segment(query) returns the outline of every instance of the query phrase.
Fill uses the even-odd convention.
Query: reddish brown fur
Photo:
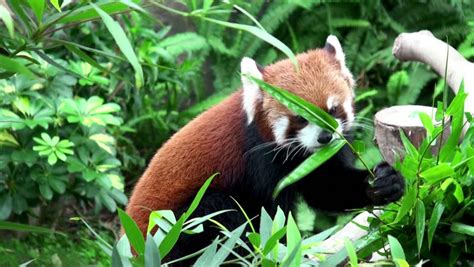
[[[226,177],[240,177],[244,173],[243,153],[245,138],[245,130],[244,126],[245,114],[242,108],[242,93],[240,90],[218,105],[205,112],[185,126],[168,141],[163,146],[152,159],[147,169],[136,185],[127,208],[127,212],[137,223],[140,229],[145,233],[147,227],[150,211],[168,209],[175,210],[180,208],[195,195],[197,191],[208,177],[217,172],[221,173],[214,181],[213,186],[221,188],[231,186],[232,182]],[[264,68],[264,80],[292,92],[324,109],[329,95],[334,96],[339,103],[343,103],[352,93],[346,79],[342,76],[339,63],[330,54],[323,50],[315,50],[297,56],[301,68],[297,74],[290,60],[284,60]],[[293,115],[289,110],[272,98],[265,94],[263,101],[257,105],[255,119],[264,140],[271,141],[273,137],[269,123],[280,115]]]
[[[232,181],[225,180],[230,171],[238,176],[243,171],[242,152],[243,147],[241,145],[244,141],[244,129],[241,123],[244,119],[245,114],[242,110],[241,91],[235,93],[218,105],[205,112],[193,120],[179,131],[167,142],[161,148],[152,159],[147,169],[138,182],[133,192],[127,207],[127,212],[137,223],[140,229],[145,233],[147,228],[150,210],[164,210],[168,209],[175,210],[181,207],[194,196],[206,179],[216,172],[223,174],[217,177],[212,186],[219,187],[228,186]]]

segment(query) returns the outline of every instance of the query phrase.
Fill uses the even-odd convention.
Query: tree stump
[[[402,130],[414,146],[418,148],[426,137],[426,132],[419,117],[419,113],[423,112],[432,118],[433,124],[438,127],[441,123],[434,120],[434,116],[436,109],[428,106],[410,105],[402,105],[400,106],[393,106],[382,110],[376,113],[374,122],[375,124],[375,139],[380,151],[386,162],[393,166],[397,158],[403,159],[405,153],[405,149],[400,137],[400,130]],[[450,133],[449,127],[446,127],[442,140],[446,140]],[[440,138],[432,148],[432,153],[437,153]]]

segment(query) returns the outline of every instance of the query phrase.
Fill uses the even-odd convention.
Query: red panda
[[[351,153],[344,149],[305,178],[284,190],[276,200],[272,200],[272,193],[278,181],[286,175],[313,152],[331,141],[336,135],[326,131],[292,112],[264,92],[252,81],[242,75],[243,89],[236,92],[220,103],[197,117],[171,137],[157,152],[134,188],[126,211],[136,222],[145,235],[151,210],[172,210],[179,213],[186,209],[195,194],[207,178],[213,174],[219,172],[195,213],[199,217],[218,210],[237,208],[230,196],[235,198],[250,216],[258,215],[262,206],[271,214],[278,205],[288,212],[292,207],[298,194],[303,196],[310,206],[323,210],[336,211],[373,205],[381,205],[398,200],[404,193],[404,178],[386,163],[379,164],[375,171],[377,178],[371,187],[367,181],[368,171],[353,168]],[[311,102],[334,116],[340,125],[338,130],[345,134],[349,132],[354,119],[354,81],[346,65],[341,45],[335,36],[328,36],[325,48],[308,51],[297,56],[300,71],[296,71],[290,60],[286,59],[265,67],[259,67],[251,58],[244,58],[241,63],[241,72],[262,79],[268,83],[281,87]],[[193,238],[178,244],[174,257],[195,251],[210,243],[218,232],[206,227],[204,233],[196,237],[191,236],[182,238]],[[221,214],[221,223],[233,228],[246,221],[238,212]]]

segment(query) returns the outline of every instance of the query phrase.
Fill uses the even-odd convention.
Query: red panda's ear
[[[246,57],[244,57],[241,62],[241,76],[243,87],[243,107],[247,115],[248,123],[250,124],[254,118],[257,104],[261,101],[263,97],[262,92],[257,84],[253,81],[249,79],[246,75],[254,77],[258,79],[263,79],[263,75],[259,69],[259,67],[253,59]]]
[[[327,52],[333,55],[339,63],[341,67],[341,70],[343,74],[346,78],[351,88],[355,87],[354,86],[354,82],[353,77],[351,73],[347,67],[345,61],[345,55],[343,51],[342,47],[337,37],[333,35],[329,35],[327,38],[325,47],[324,48]]]

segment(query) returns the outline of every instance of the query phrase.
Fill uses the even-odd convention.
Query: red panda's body
[[[163,145],[151,161],[147,169],[137,184],[131,197],[127,211],[142,230],[146,230],[150,209],[138,207],[148,207],[154,210],[176,210],[182,207],[199,189],[207,178],[217,172],[222,173],[214,181],[211,187],[216,187],[224,189],[232,184],[231,177],[242,176],[244,172],[243,159],[244,128],[245,115],[242,109],[242,96],[240,91],[235,93],[218,105],[205,112],[185,126]]]
[[[219,172],[193,215],[203,216],[216,211],[238,208],[230,197],[234,197],[251,217],[257,216],[263,206],[271,215],[279,205],[286,213],[292,208],[297,195],[302,195],[310,206],[324,210],[339,211],[371,205],[380,205],[397,200],[402,196],[404,188],[403,178],[387,164],[382,163],[374,170],[377,177],[373,187],[367,181],[368,171],[353,168],[351,154],[344,149],[303,179],[282,191],[276,200],[272,200],[272,193],[277,183],[312,153],[338,136],[323,129],[292,112],[262,91],[254,82],[243,76],[243,89],[233,94],[221,103],[200,115],[179,131],[159,149],[135,187],[126,211],[137,223],[142,232],[146,233],[149,215],[152,210],[174,210],[178,215],[186,209],[195,194],[207,178],[213,174]],[[352,76],[346,67],[341,46],[335,37],[330,36],[325,48],[298,55],[300,69],[297,73],[289,60],[284,60],[266,67],[261,72],[253,60],[245,58],[241,61],[242,73],[257,77],[300,96],[330,113],[339,123],[338,131],[347,135],[354,119],[353,106],[353,83]],[[198,235],[184,235],[169,257],[176,258],[193,252],[209,244],[218,233],[214,227],[205,226],[203,233]],[[227,212],[215,218],[231,230],[245,222],[245,218],[238,212]]]

